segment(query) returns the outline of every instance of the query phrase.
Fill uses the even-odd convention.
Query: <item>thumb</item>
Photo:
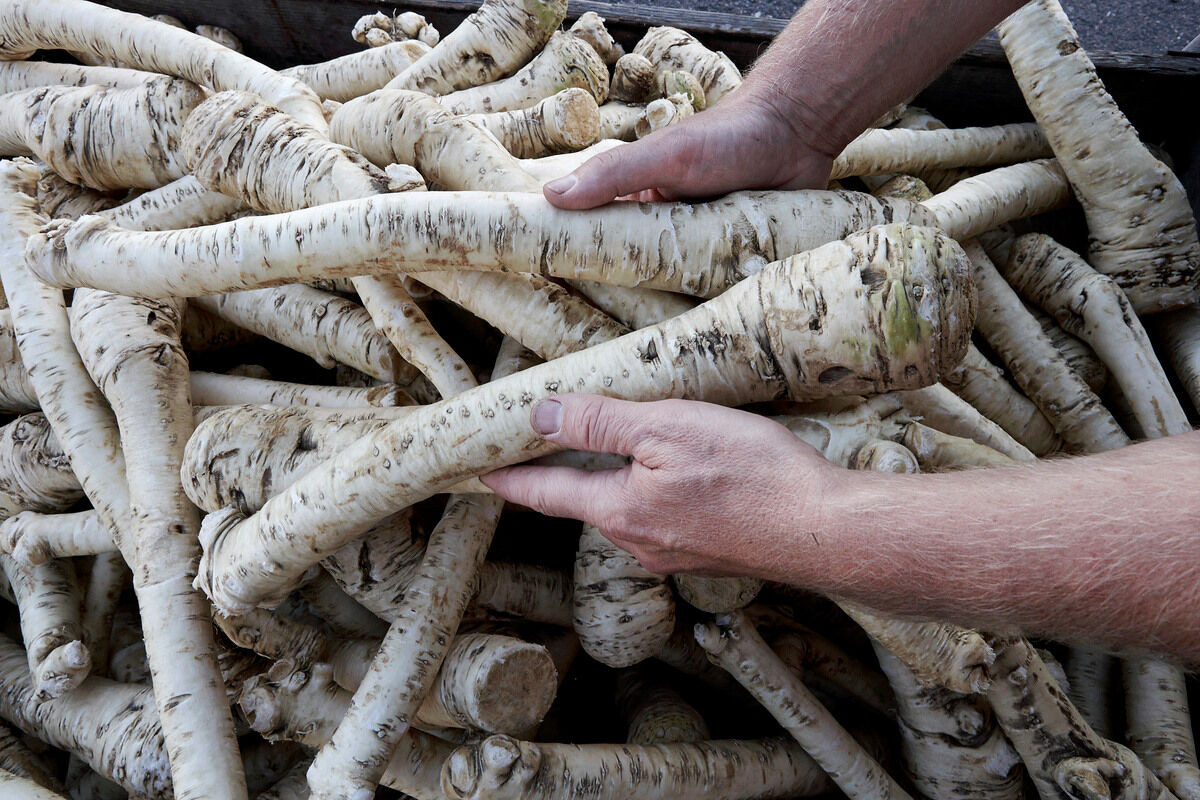
[[[655,189],[671,181],[676,161],[661,140],[643,139],[608,150],[593,157],[569,174],[546,183],[543,188],[544,195],[551,204],[564,209],[587,209],[603,205],[623,196],[649,189]]]
[[[541,401],[532,408],[530,419],[532,427],[547,440],[570,449],[634,456],[639,443],[647,439],[654,426],[651,419],[654,415],[646,404],[584,394],[563,394]]]

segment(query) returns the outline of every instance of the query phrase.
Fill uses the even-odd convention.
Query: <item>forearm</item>
[[[814,143],[832,157],[887,109],[920,90],[962,51],[1024,2],[1021,0],[808,0],[755,66],[738,92],[765,102],[796,127],[801,138]]]
[[[1150,442],[1099,455],[1043,462],[1032,466],[926,475],[851,473],[835,478],[824,498],[815,530],[790,529],[790,544],[764,556],[779,567],[775,577],[902,614],[927,615],[988,629],[1015,628],[1070,641],[1086,640],[1120,648],[1143,648],[1174,653],[1194,664],[1200,661],[1200,579],[1200,432]]]

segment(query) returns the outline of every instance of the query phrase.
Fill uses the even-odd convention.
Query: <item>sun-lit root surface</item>
[[[287,406],[323,407],[333,409],[350,409],[387,408],[413,405],[413,399],[396,384],[384,384],[368,387],[344,387],[294,383],[197,371],[189,374],[193,402],[198,405],[220,406],[227,405],[256,404]]]
[[[1196,223],[1186,194],[1178,178],[1143,145],[1137,133],[1105,89],[1058,0],[1038,0],[1023,7],[998,25],[999,37],[1025,99],[1059,159],[1088,220],[1089,262],[1099,271],[1111,276],[1129,297],[1134,309],[1143,314],[1179,307],[1195,301],[1200,277],[1200,246]]]
[[[989,166],[1015,163],[1052,156],[1051,149],[1035,123],[1022,123],[995,127],[934,130],[871,129],[852,141],[835,160],[830,179],[839,179],[852,176],[891,173],[918,173],[925,170],[965,166]]]
[[[767,645],[741,611],[717,617],[716,622],[696,625],[696,638],[712,660],[730,672],[796,740],[849,798],[892,798],[899,800],[910,797],[841,725]]]
[[[0,95],[45,86],[80,86],[96,85],[118,88],[135,88],[157,77],[154,73],[120,68],[87,66],[40,61],[6,61],[0,64]]]
[[[247,520],[231,508],[207,516],[201,537],[206,552],[198,580],[220,608],[228,612],[282,600],[304,570],[391,513],[471,476],[555,450],[527,427],[529,405],[563,388],[633,399],[655,399],[673,396],[735,405],[784,397],[800,400],[928,385],[962,356],[974,311],[961,248],[925,229],[891,225],[784,260],[690,312],[655,326],[478,387],[450,400],[429,405],[358,442],[296,482]],[[448,436],[456,442],[452,457],[436,444]],[[864,335],[876,342],[868,351],[860,347]],[[884,371],[874,353],[886,355]]]
[[[616,42],[604,24],[605,20],[598,13],[588,11],[582,14],[570,28],[569,33],[587,42],[603,60],[607,66],[612,67],[624,53],[622,46]]]
[[[281,70],[281,74],[294,78],[307,85],[323,99],[344,102],[384,87],[390,80],[410,66],[430,50],[430,46],[418,41],[406,40],[392,42],[365,50],[349,54],[324,62],[296,66]]]
[[[955,238],[964,242],[1003,223],[1032,216],[1064,206],[1072,199],[1070,186],[1060,166],[1053,160],[1038,160],[992,170],[961,181],[921,204],[935,215],[939,227]]]
[[[530,107],[516,110],[474,115],[469,118],[477,121],[488,130],[517,158],[538,158],[564,152],[578,151],[598,141],[600,125],[598,107],[593,96],[582,88],[573,87],[562,90]]]
[[[115,549],[110,533],[94,510],[71,513],[49,514],[32,511],[23,511],[0,523],[0,552],[11,554],[15,560],[29,566],[43,564],[53,559],[109,553]]]
[[[675,94],[668,97],[654,100],[647,104],[643,112],[634,125],[635,136],[640,139],[655,131],[683,121],[695,113],[691,100],[683,94]]]
[[[722,53],[709,50],[691,35],[679,29],[668,27],[652,27],[638,43],[633,52],[644,57],[653,64],[667,66],[692,73],[700,82],[704,90],[708,105],[714,105],[726,94],[739,86],[742,80],[741,73],[729,58]]]
[[[373,49],[383,47],[390,43],[416,40],[430,47],[436,45],[440,39],[439,31],[421,15],[410,11],[389,15],[379,12],[360,17],[352,28],[351,37],[357,42]]]

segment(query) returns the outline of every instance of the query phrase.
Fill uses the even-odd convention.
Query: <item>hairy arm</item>
[[[547,184],[544,192],[551,203],[566,208],[591,208],[622,196],[640,194],[644,200],[713,196],[741,189],[824,188],[832,160],[849,142],[889,108],[915,94],[962,51],[1024,2],[1017,0],[808,0],[755,65],[743,85],[711,109],[635,142],[598,155],[567,176]]]
[[[485,476],[485,482],[507,498],[548,514],[588,520],[653,571],[753,575],[851,599],[897,614],[943,619],[986,629],[1013,628],[1066,640],[1164,652],[1200,665],[1200,433],[1185,434],[1086,457],[1046,461],[1027,466],[924,475],[899,475],[851,471],[832,466],[778,423],[747,413],[696,402],[631,403],[584,395],[564,395],[534,408],[533,427],[563,446],[629,455],[633,462],[624,469],[593,474],[562,467],[513,467]]]

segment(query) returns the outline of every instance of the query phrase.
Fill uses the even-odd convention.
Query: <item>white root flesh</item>
[[[591,45],[569,33],[555,32],[540,52],[531,61],[510,77],[491,83],[475,86],[440,96],[437,101],[451,113],[460,115],[481,114],[528,108],[566,88],[579,88],[591,94],[597,103],[602,103],[607,99],[609,88],[609,76],[607,68]]]
[[[659,652],[675,628],[674,601],[666,575],[654,574],[645,569],[633,555],[616,546],[591,525],[584,525],[577,549],[574,573],[574,629],[585,652],[600,663],[616,668],[631,666],[652,657]]]
[[[528,407],[541,398],[565,388],[633,399],[682,397],[736,405],[788,395],[797,400],[849,394],[872,393],[927,384],[962,357],[973,312],[971,287],[964,280],[963,252],[948,240],[923,229],[891,225],[784,260],[681,317],[491,383],[420,410],[363,439],[294,484],[247,520],[230,508],[207,516],[201,538],[206,551],[198,581],[221,609],[234,612],[261,603],[279,602],[304,570],[391,513],[470,476],[555,450],[528,428]],[[855,341],[869,334],[891,353],[886,376],[871,353],[841,343],[851,330]],[[454,437],[453,464],[437,443],[445,436]],[[846,272],[852,282],[879,288],[846,292]],[[899,312],[906,321],[902,331],[889,321]],[[818,310],[805,299],[819,296],[825,301]],[[805,363],[806,354],[819,354],[816,363]],[[703,340],[721,343],[693,350]],[[774,354],[762,351],[766,339]]]
[[[565,796],[579,796],[579,787],[585,787],[590,800],[742,800],[797,797],[819,794],[831,788],[827,776],[796,743],[780,739],[742,740],[710,740],[701,742],[651,745],[605,744],[554,744],[520,741],[504,736],[494,736],[454,751],[442,768],[442,785],[449,800],[553,800]]]
[[[1084,210],[1089,230],[1089,262],[1099,271],[1111,276],[1128,296],[1138,314],[1168,309],[1195,302],[1200,274],[1200,250],[1196,222],[1183,187],[1171,170],[1150,153],[1103,85],[1058,0],[1037,0],[1018,10],[998,26],[1001,41],[1026,101],[1054,150]]]
[[[39,61],[6,61],[0,64],[0,95],[45,86],[82,86],[97,85],[115,88],[135,88],[158,77],[154,73],[120,68],[86,66]]]
[[[511,74],[524,65],[537,53],[563,21],[566,11],[565,0],[486,0],[481,6],[425,55],[390,81],[386,88],[411,90],[437,95],[484,84]]]
[[[42,700],[58,697],[71,691],[87,677],[91,667],[91,656],[84,644],[80,617],[81,597],[73,565],[70,561],[56,560],[36,566],[25,566],[9,556],[0,556],[0,566],[9,583],[20,612],[21,633],[26,647],[35,698]]]
[[[474,115],[468,118],[479,122],[500,141],[509,152],[518,158],[538,158],[560,153],[579,151],[599,140],[600,120],[597,104],[593,96],[582,88],[572,87],[560,91],[530,107],[509,111]]]
[[[870,226],[896,221],[923,225],[930,218],[920,206],[842,191],[742,192],[709,203],[615,204],[587,212],[556,210],[539,193],[411,192],[325,205],[286,214],[245,218],[211,226],[167,232],[136,232],[119,229],[96,216],[57,222],[30,239],[29,264],[45,282],[66,287],[89,286],[143,296],[196,296],[296,281],[402,271],[457,270],[535,271],[556,276],[711,296],[762,270],[766,264],[835,241]],[[451,238],[462,245],[449,251],[441,245]]]
[[[294,79],[287,78],[234,51],[201,36],[133,14],[120,11],[82,0],[64,0],[49,4],[24,0],[7,3],[0,17],[0,40],[4,43],[2,53],[6,60],[26,58],[38,49],[60,49],[91,54],[118,61],[146,71],[175,76],[221,91],[239,89],[255,93],[300,120],[323,130],[325,125],[319,99],[312,91]]]
[[[1053,160],[1039,160],[996,169],[961,181],[921,204],[935,215],[938,226],[957,239],[964,242],[1003,223],[1035,215],[1067,205],[1071,197],[1070,186],[1060,166]]]
[[[849,798],[894,798],[898,800],[910,797],[844,728],[772,651],[741,611],[719,617],[714,623],[696,625],[696,638],[712,660],[730,672],[777,720]]]
[[[95,509],[73,513],[46,514],[34,511],[22,511],[0,523],[0,552],[12,555],[15,560],[27,566],[41,565],[55,559],[112,552],[116,548],[111,535]]]

